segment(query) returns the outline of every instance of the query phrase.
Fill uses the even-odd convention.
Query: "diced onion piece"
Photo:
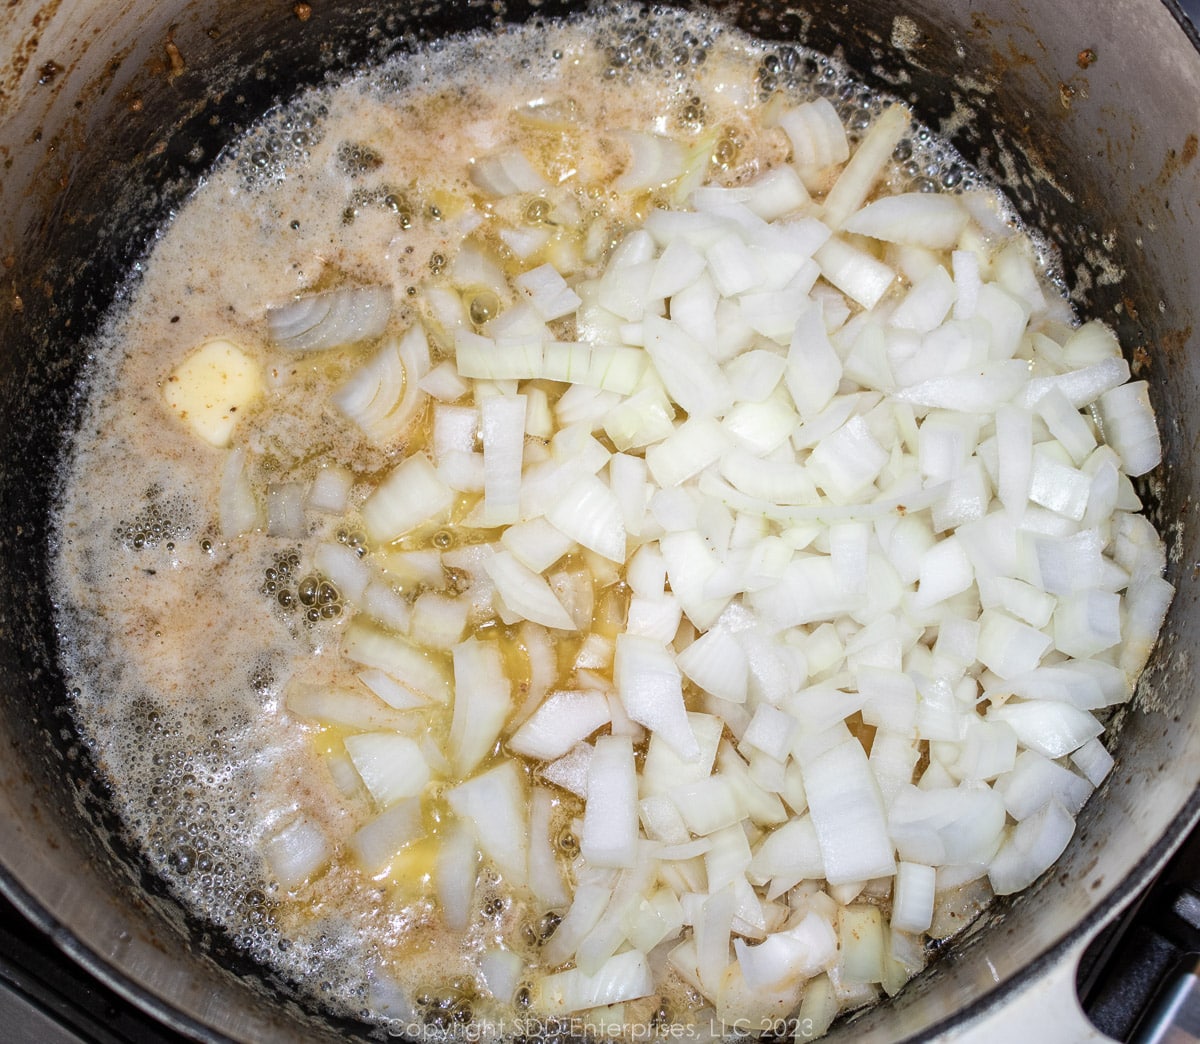
[[[581,545],[614,562],[624,563],[626,550],[626,537],[620,504],[608,486],[594,475],[583,475],[565,490],[546,514],[547,519],[562,533]]]
[[[347,752],[372,796],[381,807],[385,807],[400,799],[417,796],[430,778],[430,770],[416,741],[407,736],[390,733],[363,733],[348,736],[345,741]]]
[[[221,535],[230,538],[252,531],[262,524],[262,514],[247,474],[247,452],[244,447],[237,447],[229,453],[222,472],[218,497],[218,513]]]
[[[828,880],[832,884],[889,876],[895,872],[895,862],[880,793],[864,752],[856,739],[840,743],[803,766],[804,785]]]
[[[473,183],[493,196],[506,197],[521,193],[535,193],[549,187],[549,183],[534,168],[524,154],[514,149],[474,159],[471,167],[470,176]]]
[[[722,628],[713,628],[702,635],[677,656],[677,663],[684,674],[697,686],[719,698],[734,703],[744,703],[747,695],[748,664],[745,652],[732,635]]]
[[[344,513],[348,507],[350,494],[354,481],[354,476],[350,471],[337,465],[328,465],[319,469],[308,491],[305,503],[309,509],[336,515]]]
[[[803,814],[789,820],[768,833],[755,852],[749,868],[749,877],[755,883],[764,883],[772,879],[785,881],[788,887],[803,880],[817,880],[825,877],[825,869],[820,847],[811,815]]]
[[[603,693],[593,690],[565,690],[551,694],[508,740],[508,747],[516,753],[541,760],[548,761],[561,757],[610,720],[609,704]]]
[[[527,878],[528,824],[528,804],[527,789],[523,773],[514,761],[504,761],[493,768],[445,792],[447,803],[457,816],[470,822],[483,853],[490,858],[513,887],[521,887]]]
[[[530,815],[530,845],[528,859],[528,882],[530,890],[544,909],[563,908],[569,905],[570,899],[558,862],[552,830],[557,800],[549,788],[537,787],[532,792]]]
[[[542,320],[547,322],[574,313],[582,303],[581,298],[568,285],[561,275],[553,266],[546,264],[523,273],[514,280],[515,286],[525,294]]]
[[[451,823],[441,837],[435,864],[434,881],[443,918],[447,927],[457,931],[464,930],[470,922],[474,895],[478,873],[478,852],[471,828],[465,823]]]
[[[363,521],[370,539],[377,543],[386,543],[396,539],[421,524],[441,517],[446,514],[455,501],[454,492],[441,480],[433,466],[425,455],[418,452],[393,469],[362,506]]]
[[[346,287],[298,298],[267,310],[268,335],[276,346],[292,352],[318,351],[373,339],[383,333],[391,313],[391,291],[385,287]]]
[[[454,682],[454,704],[449,740],[449,758],[460,776],[467,776],[491,751],[512,709],[511,684],[504,672],[502,658],[498,643],[471,638],[453,648]]]
[[[801,417],[806,418],[816,415],[827,406],[836,392],[842,376],[842,363],[830,343],[825,327],[822,307],[819,303],[808,308],[798,317],[788,351],[785,375],[788,389]]]
[[[524,960],[515,952],[500,947],[487,950],[479,960],[480,972],[487,990],[494,998],[502,1003],[511,1003],[518,988],[525,966]]]
[[[1088,741],[1103,732],[1103,727],[1093,715],[1068,704],[1049,700],[1030,700],[1026,701],[1012,701],[988,709],[987,720],[1005,721],[1015,731],[1022,745],[1048,758],[1055,759],[1071,753]]]
[[[383,671],[394,680],[418,696],[446,703],[450,696],[450,683],[444,671],[430,655],[399,636],[385,633],[365,623],[355,620],[347,627],[342,640],[342,653],[353,662]]]
[[[685,168],[685,150],[680,144],[661,135],[630,131],[620,131],[617,136],[629,146],[631,156],[630,161],[621,174],[613,183],[613,188],[620,193],[661,187],[681,175]]]
[[[575,622],[559,600],[545,579],[521,563],[509,551],[500,551],[490,557],[483,566],[507,608],[522,618],[551,628],[572,631],[577,629]]]
[[[390,339],[340,386],[333,396],[334,405],[351,420],[377,445],[386,445],[406,432],[417,418],[426,397],[418,383],[430,370],[428,342],[423,327],[418,324],[411,327],[401,339]]]
[[[653,639],[626,633],[617,636],[614,678],[621,701],[630,718],[649,729],[669,745],[684,760],[694,760],[700,758],[700,748],[687,716],[682,695],[682,681],[679,669],[667,648]]]
[[[726,378],[713,358],[705,352],[697,350],[693,339],[674,321],[648,316],[644,322],[645,347],[653,362],[656,371],[673,400],[693,417],[708,417],[721,415],[732,403],[732,391]]]
[[[841,226],[844,231],[894,243],[902,243],[937,250],[949,249],[956,245],[969,216],[955,195],[911,192],[882,197],[852,214]]]
[[[632,744],[628,737],[604,736],[597,739],[587,773],[588,794],[580,845],[583,856],[591,865],[599,867],[631,867],[636,864],[638,847],[637,780]]]
[[[1157,576],[1150,575],[1130,585],[1125,597],[1124,643],[1120,656],[1120,666],[1132,684],[1145,665],[1154,646],[1175,592],[1171,584]]]
[[[766,221],[774,221],[805,207],[812,201],[802,180],[792,167],[781,166],[762,174],[747,186],[748,192],[745,204],[748,209]]]
[[[895,280],[895,272],[884,263],[840,238],[831,238],[814,255],[826,280],[864,308],[871,309],[876,306]]]
[[[897,866],[892,902],[891,926],[893,930],[920,934],[928,931],[932,921],[936,883],[936,872],[933,867],[922,864],[900,861]]]
[[[841,975],[844,982],[867,983],[880,983],[884,976],[884,937],[882,915],[879,907],[867,904],[853,904],[843,907],[839,912],[838,934],[841,944]]]
[[[1122,385],[1100,394],[1097,405],[1105,440],[1120,455],[1126,474],[1135,477],[1147,473],[1160,463],[1162,454],[1160,441],[1153,411],[1149,398],[1148,384],[1143,380]]]
[[[481,429],[483,448],[484,488],[483,516],[488,525],[500,525],[516,522],[520,515],[520,492],[525,430],[526,398],[522,395],[494,396],[484,400],[481,409]]]
[[[792,144],[792,160],[801,170],[818,171],[845,162],[851,154],[844,126],[832,104],[826,98],[819,98],[785,111],[778,116],[778,123]]]
[[[401,711],[427,707],[430,701],[424,696],[414,692],[401,684],[379,669],[368,669],[357,674],[357,678],[372,692],[391,707]]]
[[[838,229],[847,218],[861,207],[891,159],[894,149],[911,124],[911,114],[905,105],[897,103],[890,106],[875,120],[841,172],[824,200],[822,219],[833,229]]]
[[[1093,738],[1072,753],[1071,760],[1094,788],[1099,787],[1116,763],[1099,738]]]
[[[998,779],[995,788],[1003,796],[1006,808],[1011,816],[1019,822],[1038,810],[1052,797],[1056,800],[1072,815],[1077,814],[1093,790],[1092,784],[1081,776],[1031,750],[1023,750],[1016,760],[1013,769]]]
[[[997,895],[1008,895],[1028,887],[1055,862],[1065,849],[1074,831],[1075,823],[1073,817],[1056,801],[1052,799],[1038,811],[1016,825],[1007,839],[989,865],[988,874],[993,890]]]
[[[277,882],[286,890],[296,889],[324,866],[331,854],[329,843],[322,829],[307,818],[302,817],[293,821],[265,842],[264,853],[269,871]]]
[[[338,725],[356,729],[377,730],[391,729],[397,732],[408,732],[416,726],[415,718],[392,707],[385,706],[368,694],[321,684],[308,683],[294,679],[288,684],[285,694],[285,706],[289,712],[300,717],[316,720],[327,725]]]
[[[402,848],[423,836],[425,832],[421,811],[420,798],[411,797],[398,800],[376,817],[357,830],[349,839],[347,844],[365,870],[372,875],[382,872]]]
[[[999,611],[987,610],[980,616],[980,631],[978,654],[980,661],[1002,679],[1008,679],[1027,672],[1035,668],[1052,643],[1052,639],[1040,631]]]
[[[362,603],[366,589],[372,578],[370,567],[353,549],[341,543],[322,543],[313,555],[313,566],[331,582],[345,599],[356,605]]]
[[[655,990],[654,980],[645,956],[640,951],[632,950],[612,956],[595,974],[586,975],[577,968],[545,976],[535,982],[533,1004],[537,1010],[551,1014],[568,1013],[637,999],[651,994]]]
[[[286,537],[299,538],[307,535],[307,527],[303,510],[304,504],[303,487],[298,482],[275,483],[267,486],[267,530],[269,535]]]
[[[739,966],[747,984],[756,989],[776,987],[789,980],[810,978],[837,958],[838,938],[831,923],[811,910],[792,928],[770,935],[759,945],[749,945],[741,939],[735,939],[734,944]]]

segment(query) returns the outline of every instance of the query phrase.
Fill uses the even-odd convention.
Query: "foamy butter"
[[[218,498],[228,451],[200,441],[164,404],[163,383],[195,346],[222,337],[241,347],[263,369],[267,396],[237,423],[231,443],[248,451],[254,483],[309,483],[322,464],[348,466],[360,480],[359,491],[404,455],[405,445],[375,448],[329,404],[332,391],[364,355],[356,351],[290,356],[267,343],[265,309],[300,293],[348,283],[391,287],[395,332],[429,316],[425,289],[443,282],[467,232],[504,255],[498,229],[548,221],[554,232],[545,257],[572,255],[580,272],[597,272],[609,245],[662,200],[648,193],[622,198],[605,187],[627,162],[617,131],[653,131],[701,146],[709,180],[734,185],[787,159],[786,139],[759,119],[771,97],[828,95],[853,133],[862,133],[881,105],[829,61],[794,48],[767,47],[697,16],[619,11],[568,24],[451,41],[299,99],[272,114],[222,159],[162,235],[97,347],[86,412],[60,500],[56,578],[67,669],[78,690],[74,713],[112,787],[130,837],[183,903],[324,1008],[374,1021],[423,1019],[437,1028],[519,1017],[528,991],[518,990],[514,1007],[491,1001],[478,975],[479,954],[503,946],[535,970],[545,924],[485,868],[469,929],[460,936],[444,930],[431,879],[442,810],[433,794],[426,810],[432,841],[413,845],[372,878],[339,845],[376,813],[345,759],[342,733],[295,719],[282,706],[289,680],[339,684],[354,673],[339,657],[339,639],[354,606],[309,622],[297,599],[315,547],[334,538],[353,543],[353,520],[309,513],[305,537],[220,536]],[[300,818],[316,826],[334,845],[328,866],[289,893],[272,883],[262,855],[265,843]],[[516,142],[547,179],[539,204],[492,199],[471,182],[472,161]],[[896,190],[933,177],[950,186],[968,175],[952,154],[907,141],[889,175]],[[701,998],[665,971],[660,993],[621,1012],[626,1024],[687,1020]],[[558,811],[566,867],[578,802],[565,796]]]

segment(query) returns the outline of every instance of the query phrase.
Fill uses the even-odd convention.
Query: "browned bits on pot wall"
[[[292,9],[295,16],[300,22],[307,22],[312,15],[312,9],[310,4],[303,2],[299,2],[294,5]]]
[[[180,50],[171,37],[168,37],[165,47],[169,64],[167,76],[168,82],[173,81],[185,71],[186,64]]]
[[[1080,69],[1087,69],[1097,61],[1097,53],[1091,48],[1085,48],[1077,54],[1076,62]]]

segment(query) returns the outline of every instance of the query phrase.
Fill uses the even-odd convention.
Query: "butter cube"
[[[202,439],[217,447],[228,446],[237,423],[244,411],[263,394],[264,382],[259,366],[235,344],[227,340],[217,339],[205,343],[189,354],[172,373],[166,382],[164,396],[168,407]]]

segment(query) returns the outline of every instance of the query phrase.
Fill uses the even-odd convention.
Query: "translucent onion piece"
[[[275,345],[288,351],[297,352],[319,351],[376,338],[382,334],[387,325],[391,310],[391,291],[385,287],[347,287],[298,298],[267,310],[268,335]]]
[[[386,445],[406,433],[418,416],[427,397],[418,384],[430,371],[428,343],[423,328],[415,324],[401,339],[390,339],[335,392],[333,400],[335,406],[363,430],[371,441],[379,445]]]

